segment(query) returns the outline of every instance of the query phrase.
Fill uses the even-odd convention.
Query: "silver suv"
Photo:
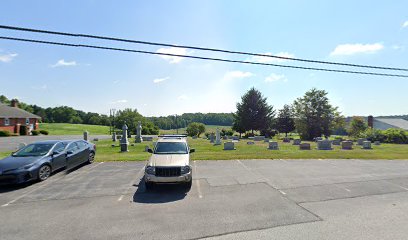
[[[195,149],[190,149],[187,143],[187,135],[161,135],[155,144],[154,149],[148,149],[148,152],[152,153],[152,154],[145,168],[145,177],[144,175],[145,186],[147,190],[151,189],[156,183],[182,183],[186,184],[187,188],[191,188],[192,180],[192,169],[190,163],[190,153],[195,152]]]

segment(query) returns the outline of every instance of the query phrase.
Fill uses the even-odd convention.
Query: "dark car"
[[[95,155],[95,145],[91,143],[81,140],[75,141],[43,141],[27,145],[16,152],[0,161],[0,185],[7,184],[16,184],[34,180],[45,181],[51,174],[51,173],[62,168],[70,169],[86,162],[92,163]]]

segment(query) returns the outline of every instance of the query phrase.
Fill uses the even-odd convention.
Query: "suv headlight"
[[[155,175],[155,167],[151,166],[147,166],[145,170],[146,173],[150,175]]]
[[[188,166],[181,167],[181,174],[186,174],[190,172],[191,171],[191,167],[187,165]]]

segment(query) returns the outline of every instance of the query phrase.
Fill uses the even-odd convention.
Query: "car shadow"
[[[139,203],[145,203],[156,204],[172,202],[181,200],[185,198],[189,190],[185,185],[181,184],[161,184],[155,185],[152,189],[146,190],[145,185],[144,178],[142,178],[139,183],[134,185],[137,189],[133,196],[133,201]]]

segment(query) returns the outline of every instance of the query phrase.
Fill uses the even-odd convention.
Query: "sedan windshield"
[[[17,157],[34,156],[41,156],[47,154],[52,147],[55,145],[53,144],[30,144],[13,154],[13,156]]]
[[[185,143],[181,142],[158,142],[156,145],[155,153],[158,154],[187,154],[187,146]]]

